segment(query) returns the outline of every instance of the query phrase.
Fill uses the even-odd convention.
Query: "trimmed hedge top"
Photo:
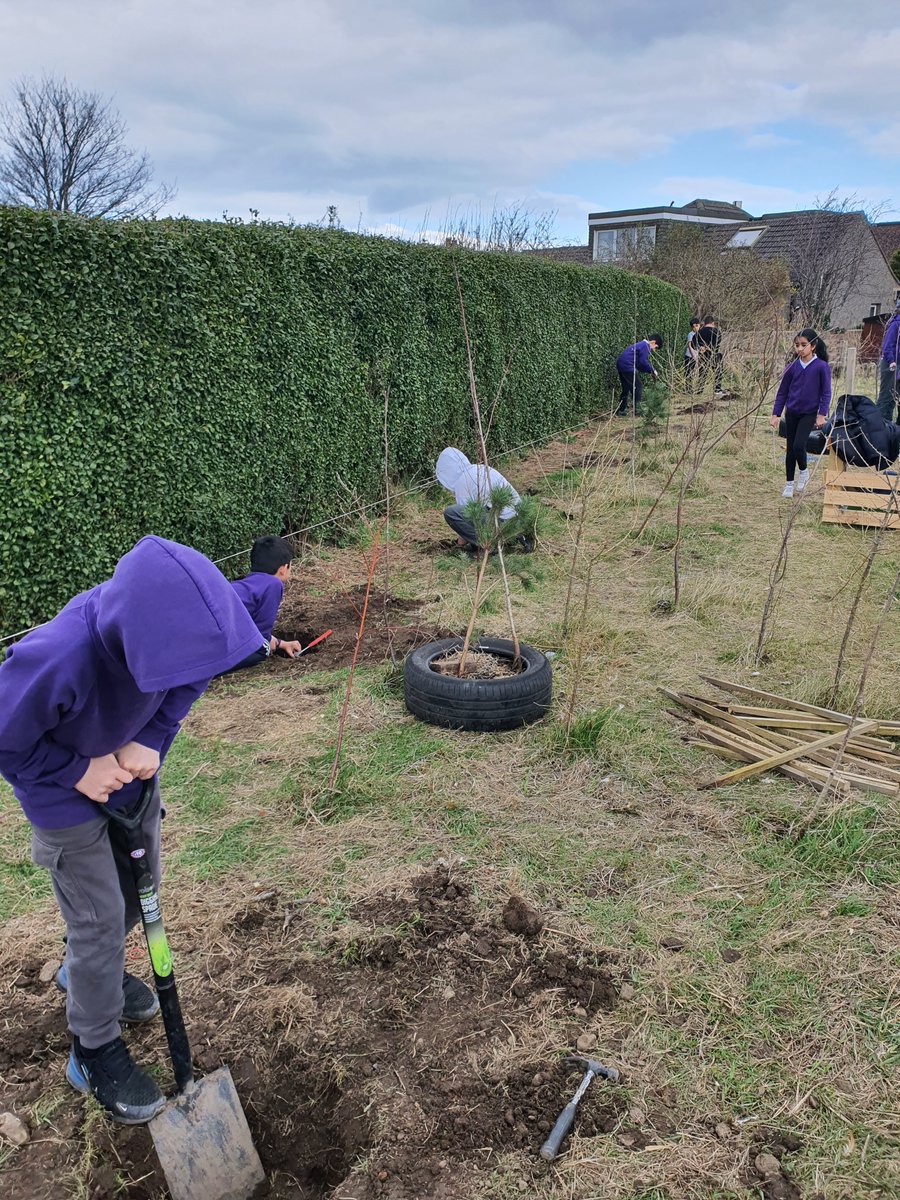
[[[352,497],[370,501],[382,492],[384,392],[388,387],[389,465],[392,476],[424,478],[444,444],[472,447],[466,359],[453,267],[459,269],[480,395],[489,408],[511,355],[490,438],[492,452],[560,431],[609,403],[615,353],[653,328],[671,343],[687,312],[682,294],[664,283],[616,270],[554,264],[545,259],[434,248],[328,230],[191,221],[115,222],[0,207],[0,474],[5,481],[0,516],[0,636],[50,616],[72,595],[106,577],[121,554],[148,531],[188,543],[214,558],[236,551],[261,532],[278,532],[346,510]]]

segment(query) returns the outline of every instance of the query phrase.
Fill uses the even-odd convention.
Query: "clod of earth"
[[[515,894],[510,896],[503,910],[502,917],[503,924],[509,932],[531,937],[535,936],[543,930],[544,921],[542,915],[520,896]]]
[[[0,1138],[14,1146],[21,1146],[27,1143],[31,1137],[28,1127],[24,1121],[12,1112],[1,1112],[0,1117]]]

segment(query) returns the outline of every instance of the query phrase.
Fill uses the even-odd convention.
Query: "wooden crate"
[[[833,453],[829,452],[825,461],[825,487],[822,522],[881,527],[884,523],[888,529],[900,529],[900,474],[897,469],[880,472],[870,468],[849,467]],[[892,509],[885,523],[885,512]]]

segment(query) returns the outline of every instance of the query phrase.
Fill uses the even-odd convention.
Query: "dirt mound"
[[[208,962],[203,986],[189,988],[185,1001],[197,1065],[203,1072],[229,1062],[268,1176],[259,1200],[411,1200],[425,1195],[457,1200],[470,1194],[468,1182],[508,1150],[520,1150],[535,1173],[547,1170],[536,1152],[581,1077],[546,1039],[546,1021],[553,1018],[572,1043],[592,1014],[616,1005],[616,986],[603,955],[571,956],[504,926],[502,901],[482,911],[464,870],[440,862],[405,885],[360,901],[331,941],[311,942],[305,915],[292,922],[286,935],[280,896],[267,896],[223,923],[217,945],[223,952]],[[34,994],[31,969],[13,992],[2,1066],[19,1109],[59,1083],[67,1043],[61,999],[47,990]],[[94,1152],[87,1193],[97,1200],[123,1195],[133,1200],[161,1200],[165,1193],[146,1129],[121,1129],[102,1123],[102,1134],[92,1133]],[[85,1102],[65,1096],[66,1136],[27,1146],[17,1154],[12,1197],[38,1200],[48,1179],[61,1177],[81,1152]],[[594,1084],[580,1106],[577,1129],[589,1136],[619,1128],[627,1103],[613,1087]],[[162,1060],[160,1028],[127,1034],[142,1061]]]

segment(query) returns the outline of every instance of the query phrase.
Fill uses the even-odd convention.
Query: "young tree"
[[[15,85],[13,100],[0,108],[0,144],[5,144],[6,152],[0,156],[0,203],[94,216],[132,217],[153,216],[175,193],[166,183],[152,187],[151,164],[146,154],[139,155],[126,145],[126,125],[112,105],[97,93],[80,90],[63,79],[47,76],[39,80],[24,78]]]

